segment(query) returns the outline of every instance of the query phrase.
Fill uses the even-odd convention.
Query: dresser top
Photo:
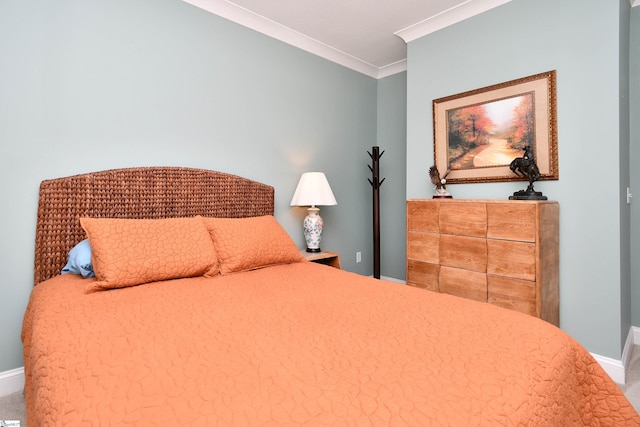
[[[487,204],[494,203],[498,203],[505,204],[503,203],[514,204],[529,204],[533,203],[538,204],[558,204],[558,201],[548,200],[525,200],[493,199],[464,199],[442,198],[411,198],[406,200],[409,202],[425,202],[448,203],[483,203]]]

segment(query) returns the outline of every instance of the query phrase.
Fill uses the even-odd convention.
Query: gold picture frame
[[[525,146],[530,146],[540,173],[540,180],[559,180],[557,148],[556,83],[556,70],[542,73],[470,91],[433,100],[434,146],[435,164],[443,177],[446,173],[447,183],[472,183],[527,180],[510,169],[511,160],[523,156]]]

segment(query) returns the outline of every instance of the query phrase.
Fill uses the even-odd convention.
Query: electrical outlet
[[[359,251],[357,252],[356,253],[356,263],[360,263],[362,261],[361,256],[361,252]]]

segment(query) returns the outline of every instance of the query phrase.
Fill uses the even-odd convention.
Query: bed
[[[640,425],[640,418],[620,390],[585,349],[558,328],[536,318],[478,302],[367,277],[306,261],[273,216],[274,188],[226,173],[188,168],[155,167],[109,170],[41,182],[36,231],[34,286],[22,325],[28,426],[69,425],[187,425],[191,426],[324,425],[537,425]],[[95,277],[59,273],[71,262],[70,252],[88,238]]]

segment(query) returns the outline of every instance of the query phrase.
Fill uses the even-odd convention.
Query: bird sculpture
[[[442,178],[436,166],[431,166],[429,170],[429,174],[431,181],[435,187],[435,191],[434,198],[450,198],[452,197],[446,188],[446,178],[449,172],[448,170]]]

